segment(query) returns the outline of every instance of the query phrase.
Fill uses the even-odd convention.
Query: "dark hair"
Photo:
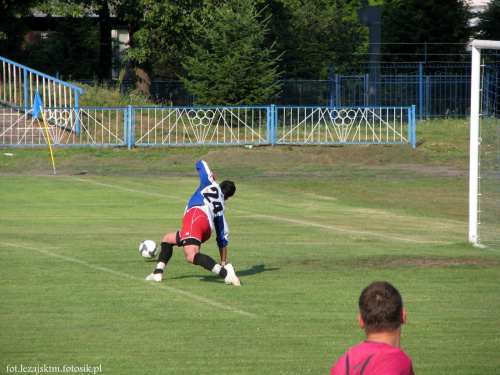
[[[230,181],[222,181],[219,186],[220,186],[222,192],[225,200],[229,198],[235,194],[236,188],[234,182]]]
[[[366,332],[370,333],[386,331],[394,331],[402,324],[402,298],[399,292],[394,286],[387,282],[376,281],[365,288],[361,294],[359,300],[359,307],[362,319],[364,323]]]

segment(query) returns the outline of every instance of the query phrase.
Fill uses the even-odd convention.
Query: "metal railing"
[[[219,145],[258,144],[269,144],[270,107],[171,107],[157,108],[132,108],[131,118],[133,122],[132,126],[135,146],[147,145],[198,145],[202,144]]]
[[[470,115],[470,64],[466,63],[434,64],[423,63],[399,65],[393,64],[380,66],[381,73],[376,82],[369,75],[361,72],[349,74],[332,74],[330,78],[321,80],[299,79],[277,81],[282,88],[272,100],[272,104],[283,106],[312,106],[361,107],[372,106],[370,98],[370,87],[374,89],[380,94],[378,106],[389,107],[396,107],[416,105],[418,120],[430,118],[447,117],[462,118]],[[150,85],[151,97],[160,105],[180,107],[195,106],[195,96],[189,93],[183,83],[177,80],[153,79]],[[120,81],[120,90],[126,92],[132,89],[133,85],[131,81]],[[93,84],[92,80],[85,83]],[[111,87],[116,83],[110,82]],[[370,69],[364,69],[367,73]]]
[[[277,107],[275,133],[275,144],[327,144],[331,145],[340,144],[401,144],[408,143],[415,147],[415,106],[411,107],[377,107],[373,108],[365,107],[336,107],[332,108],[326,107]]]
[[[31,117],[32,108],[16,107],[13,108],[0,108],[0,146],[43,146],[48,144],[43,118],[45,118],[52,145],[63,146],[91,145],[96,146],[127,146],[129,134],[128,121],[128,108],[44,108],[43,116]]]
[[[12,61],[4,58],[0,56],[0,103],[7,106],[14,107],[24,107],[28,108],[32,105],[36,90],[40,94],[44,107],[62,107],[79,108],[79,95],[83,93],[83,89]]]
[[[415,107],[286,107],[271,106],[262,107],[144,107],[108,108],[68,108],[58,107],[44,108],[43,115],[46,121],[51,142],[54,146],[76,146],[81,145],[138,147],[142,146],[229,145],[272,145],[287,144],[316,145],[373,144],[409,144],[415,147]],[[31,117],[32,108],[17,107],[13,108],[0,108],[0,146],[42,146],[48,144],[41,116]]]

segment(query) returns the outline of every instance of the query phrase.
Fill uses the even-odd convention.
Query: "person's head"
[[[398,290],[388,282],[376,281],[365,288],[362,292],[359,299],[359,305],[360,315],[359,313],[360,326],[365,329],[366,334],[384,332],[391,332],[397,330],[406,320],[405,313],[403,307],[402,298]]]
[[[233,196],[236,190],[236,188],[234,182],[230,181],[223,181],[219,185],[224,196],[224,200],[226,200]]]

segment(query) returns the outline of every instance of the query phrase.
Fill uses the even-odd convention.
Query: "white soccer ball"
[[[140,244],[139,248],[139,252],[141,256],[147,259],[151,259],[155,258],[158,253],[158,247],[155,241],[151,240],[146,240]]]

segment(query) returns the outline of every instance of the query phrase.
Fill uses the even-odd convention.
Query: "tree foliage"
[[[382,38],[383,44],[382,49],[384,61],[397,62],[417,62],[426,60],[424,43],[428,43],[428,58],[435,61],[461,61],[471,34],[468,23],[471,16],[466,1],[462,0],[385,0],[382,9]]]
[[[0,55],[8,58],[15,59],[20,55],[21,49],[24,39],[24,37],[29,30],[29,19],[32,15],[31,10],[40,0],[0,0]]]
[[[129,57],[140,63],[150,61],[155,74],[159,76],[169,76],[173,78],[177,75],[183,75],[182,64],[190,50],[189,40],[192,34],[193,20],[199,12],[203,3],[203,0],[180,0],[176,1],[162,0],[158,1],[144,0],[138,0],[138,8],[141,14],[141,18],[132,34],[133,42],[129,51]]]
[[[329,76],[329,68],[333,64],[337,72],[345,70],[348,64],[356,61],[360,46],[367,37],[367,33],[361,26],[356,18],[352,16],[352,10],[360,6],[358,0],[311,0],[289,1],[283,0],[283,7],[279,14],[273,14],[271,19],[273,36],[276,41],[276,50],[283,55],[280,64],[286,78],[298,78],[323,79]]]
[[[46,40],[38,39],[32,44],[27,45],[22,56],[18,62],[22,63],[32,68],[54,76],[59,73],[61,78],[66,80],[87,79],[95,77],[99,67],[99,30],[97,25],[88,18],[80,18],[67,17],[58,20],[54,25],[54,33]]]
[[[106,82],[111,78],[112,68],[112,59],[113,61],[111,30],[112,30],[110,5],[114,5],[114,0],[78,0],[69,2],[64,0],[54,0],[46,3],[42,8],[49,14],[55,11],[59,15],[64,15],[67,17],[80,18],[80,17],[88,19],[91,14],[95,18],[98,26],[98,65],[94,75],[101,83]]]
[[[195,21],[195,34],[191,44],[193,52],[192,56],[187,56],[183,66],[187,73],[189,78],[182,78],[187,87],[196,97],[196,103],[200,105],[267,105],[278,88],[276,81],[278,77],[277,66],[278,58],[273,56],[272,46],[264,46],[267,29],[268,19],[259,20],[259,13],[251,2],[243,0],[227,0],[222,2],[214,1],[207,1],[203,10],[200,20]]]
[[[45,17],[37,17],[38,22],[34,23],[34,17],[23,17],[23,19],[31,28],[35,27],[39,30],[41,22],[53,32],[47,40],[36,39],[33,43],[26,43],[23,39],[19,45],[16,61],[27,64],[31,67],[49,74],[59,73],[66,77],[79,78],[97,78],[101,81],[107,81],[111,76],[111,71],[113,60],[111,34],[112,26],[109,5],[111,0],[80,0],[76,1],[58,0],[32,0],[30,5]],[[31,11],[30,7],[26,8]]]
[[[368,41],[368,28],[361,26],[356,12],[362,6],[359,0],[70,0],[0,0],[3,7],[0,13],[0,54],[5,57],[24,56],[17,61],[42,61],[51,69],[57,67],[64,76],[105,79],[109,77],[111,56],[110,23],[110,11],[128,25],[130,39],[127,55],[132,71],[132,78],[141,91],[148,92],[151,76],[158,78],[183,78],[196,95],[198,103],[253,104],[266,102],[277,89],[275,78],[326,79],[330,74],[329,67],[334,66],[336,73],[348,72],[367,61]],[[466,0],[369,0],[369,6],[382,5],[382,62],[457,61],[461,60],[471,34],[467,24],[471,17]],[[22,47],[30,16],[30,9],[36,8],[45,12],[48,18],[55,14],[65,16],[74,26],[64,22],[57,24],[60,35],[48,43]],[[498,39],[500,0],[492,0],[484,13],[479,16],[480,22],[476,31],[479,38]],[[89,13],[97,16],[98,21],[91,24]],[[88,28],[85,33],[79,27]]]
[[[486,8],[482,13],[478,14],[478,23],[476,29],[476,38],[484,40],[500,40],[500,0],[491,0],[488,4]]]

